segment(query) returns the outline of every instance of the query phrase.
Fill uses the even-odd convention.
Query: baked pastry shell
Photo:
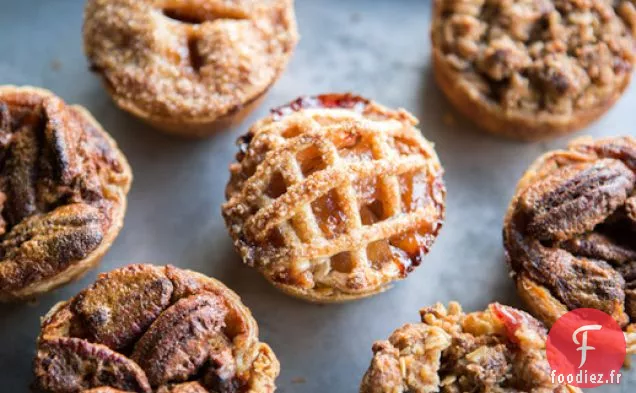
[[[625,78],[612,95],[592,108],[576,111],[569,115],[554,115],[545,113],[533,114],[525,114],[518,112],[506,112],[493,103],[476,94],[472,95],[464,86],[465,83],[456,71],[452,70],[439,48],[433,48],[432,60],[434,77],[439,87],[456,110],[473,122],[478,125],[480,129],[495,135],[522,141],[539,141],[553,138],[574,132],[586,127],[597,120],[609,110],[619,99],[630,83],[631,75]]]
[[[127,207],[127,194],[130,189],[133,177],[131,168],[125,156],[118,147],[116,142],[103,128],[87,109],[79,105],[66,105],[76,111],[97,130],[109,144],[122,168],[121,178],[125,180],[110,197],[118,202],[114,205],[111,225],[98,247],[81,260],[71,264],[65,269],[53,276],[31,284],[20,289],[0,294],[0,302],[14,302],[28,300],[55,289],[72,281],[80,279],[84,274],[98,265],[103,257],[110,248],[122,228]],[[6,85],[0,87],[0,96],[15,95],[55,96],[51,91],[33,86],[20,86]]]
[[[285,294],[308,302],[319,304],[335,304],[348,302],[366,298],[385,292],[393,287],[393,283],[387,283],[387,284],[365,292],[349,293],[345,293],[328,288],[322,289],[310,289],[312,290],[303,289],[293,285],[283,284],[272,279],[267,275],[263,274],[264,277],[277,289]]]
[[[420,309],[421,321],[414,323],[406,323],[395,329],[387,339],[375,342],[372,347],[373,355],[371,362],[360,383],[359,393],[381,392],[426,391],[439,391],[439,387],[449,383],[454,383],[462,374],[456,374],[453,366],[463,360],[450,356],[451,363],[442,363],[444,351],[456,348],[472,349],[481,356],[489,356],[487,351],[480,351],[487,346],[480,346],[476,350],[471,347],[471,340],[477,341],[477,337],[491,336],[506,337],[505,341],[510,341],[513,335],[525,342],[517,347],[521,351],[534,355],[533,360],[546,365],[545,349],[541,347],[540,341],[545,341],[547,334],[544,325],[526,313],[509,306],[493,303],[483,311],[464,313],[459,303],[452,301],[447,308],[440,303]],[[582,393],[581,389],[561,383],[559,392]],[[508,325],[497,313],[512,319],[522,318],[524,321],[512,329],[513,324]],[[497,361],[486,363],[491,367],[490,371],[494,373],[498,366]],[[499,387],[495,381],[495,386],[488,386],[485,391],[497,391]],[[545,386],[533,387],[532,391],[548,391]],[[519,371],[508,370],[507,376],[515,376]],[[479,364],[473,364],[475,374],[479,373]],[[520,330],[521,336],[516,336]]]
[[[272,393],[276,390],[275,380],[280,373],[280,363],[270,346],[258,340],[259,330],[257,323],[248,307],[243,304],[240,297],[223,283],[213,278],[188,269],[178,269],[188,275],[206,288],[210,289],[224,300],[231,304],[233,310],[238,312],[247,325],[248,337],[243,338],[240,343],[253,342],[256,347],[252,350],[258,354],[253,360],[250,371],[250,388],[244,392],[249,393]],[[68,308],[74,297],[66,301],[57,302],[41,319],[41,327],[42,331],[49,325],[58,326],[64,322],[63,311]],[[104,389],[104,391],[119,392],[119,390],[108,387],[96,387],[88,391]],[[38,344],[48,337],[41,331],[37,339]]]
[[[289,46],[278,60],[276,67],[272,68],[273,74],[268,84],[239,99],[228,107],[210,109],[197,115],[186,113],[189,108],[185,108],[182,112],[172,110],[170,114],[162,113],[155,113],[152,108],[135,99],[134,91],[120,93],[116,92],[120,86],[116,86],[112,79],[108,77],[110,70],[105,70],[96,65],[90,67],[99,76],[105,89],[118,107],[143,121],[158,130],[171,135],[193,139],[209,137],[219,132],[224,131],[240,123],[256,108],[261,104],[267,93],[278,80],[286,69],[299,39],[295,14],[293,7],[294,0],[289,0],[286,18]],[[84,52],[90,60],[93,51],[85,28],[84,33]],[[173,4],[175,8],[179,6],[179,1]],[[151,80],[146,80],[145,83],[155,83]],[[188,97],[182,97],[182,102],[186,101]],[[187,1],[183,6],[188,7]],[[195,1],[194,7],[198,7]],[[87,16],[85,13],[85,25]],[[189,24],[186,20],[185,25]]]
[[[435,81],[441,90],[456,110],[475,124],[482,130],[494,135],[516,140],[527,141],[541,141],[572,133],[582,129],[599,119],[616,103],[629,85],[631,80],[631,72],[625,75],[609,96],[592,107],[574,111],[568,115],[561,115],[544,112],[525,114],[518,110],[507,111],[489,100],[481,96],[472,89],[467,88],[468,83],[444,58],[444,54],[434,40],[435,31],[431,30],[430,34],[432,45],[432,67]],[[442,13],[438,7],[443,7],[445,2],[437,0],[433,2],[433,18],[438,18]]]
[[[522,300],[531,314],[550,327],[562,316],[569,311],[567,307],[552,295],[548,289],[529,280],[524,278],[517,274],[512,275],[519,296]],[[565,150],[559,150],[546,153],[536,159],[524,173],[518,183],[514,192],[514,196],[511,201],[507,209],[504,219],[504,228],[509,227],[513,217],[518,201],[521,196],[521,191],[526,189],[529,185],[534,183],[537,178],[539,170],[548,162]],[[627,348],[628,355],[632,354],[636,354],[636,323],[631,323],[624,328],[624,332]],[[581,137],[571,141],[574,144],[579,141],[588,141],[593,140],[589,137]],[[506,252],[506,260],[510,258]]]
[[[116,105],[121,109],[133,115],[158,130],[170,135],[187,138],[198,139],[209,137],[219,132],[225,131],[241,123],[262,103],[273,83],[257,96],[251,100],[241,105],[236,106],[226,114],[220,116],[212,115],[204,117],[173,116],[169,117],[159,116],[145,110],[136,105],[134,102],[117,94],[104,75],[100,75],[104,87]]]
[[[256,123],[255,128],[268,127],[272,124],[283,120],[286,116],[305,110],[334,110],[370,111],[366,114],[372,118],[377,117],[387,120],[399,120],[406,123],[415,122],[411,127],[415,127],[417,121],[405,111],[391,109],[375,102],[350,93],[330,93],[308,97],[302,97],[291,103],[272,110],[272,114]],[[255,267],[272,285],[283,293],[309,302],[323,304],[341,303],[370,297],[388,290],[397,282],[405,279],[407,275],[374,285],[350,291],[344,291],[339,288],[319,284],[312,288],[308,288],[276,280],[267,269],[260,266]],[[236,216],[230,207],[230,200],[239,192],[233,176],[238,175],[232,168],[232,176],[226,188],[226,197],[227,201],[222,210],[230,234],[234,241],[235,248],[242,258],[244,262],[251,259],[252,249],[261,247],[250,241],[244,241],[244,229],[237,232],[235,227],[245,225],[243,219]],[[443,169],[432,143],[420,136],[421,130],[415,129],[419,138],[417,142],[426,146],[427,159],[432,167],[437,169],[433,180],[429,179],[429,186],[444,195],[444,201],[439,208],[439,225],[435,225],[429,234],[435,239],[438,235],[445,217],[445,188],[442,177]],[[251,131],[238,141],[245,138],[252,140],[255,134]],[[334,103],[347,102],[342,106]],[[315,106],[314,100],[322,103]],[[436,201],[434,196],[428,195],[431,199]],[[425,247],[421,244],[420,251]],[[241,159],[236,164],[241,165]],[[412,271],[410,266],[408,272]],[[438,184],[441,188],[437,189]],[[411,214],[402,212],[406,215]],[[357,108],[359,106],[365,109]]]

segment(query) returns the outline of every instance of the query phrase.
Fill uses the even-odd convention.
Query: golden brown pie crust
[[[118,106],[160,129],[183,136],[199,137],[209,135],[241,120],[258,104],[272,84],[277,80],[287,64],[298,39],[293,4],[293,0],[270,0],[264,1],[242,0],[89,0],[85,10],[84,33],[84,47],[93,69],[101,76],[106,88]]]
[[[73,280],[97,265],[121,229],[126,208],[126,197],[132,178],[130,167],[114,141],[85,108],[78,106],[69,106],[49,91],[33,87],[0,86],[0,159],[1,165],[0,186],[0,246],[2,257],[0,264],[0,302],[30,298]]]
[[[600,0],[585,1],[565,0],[516,1],[512,2],[475,0],[461,1],[435,0],[431,33],[433,48],[432,59],[435,78],[439,86],[457,110],[485,130],[495,134],[522,140],[539,140],[553,137],[577,130],[598,119],[618,100],[630,82],[636,52],[632,33],[636,27],[636,9],[633,2],[625,1],[608,2]]]
[[[490,304],[485,311],[465,314],[458,303],[451,302],[447,308],[440,304],[420,310],[421,323],[409,323],[394,331],[388,340],[374,343],[373,350],[374,356],[361,384],[360,393],[437,392],[445,393],[466,392],[495,392],[512,391],[534,393],[544,392],[565,393],[581,393],[580,389],[567,385],[557,385],[550,382],[550,370],[545,351],[547,331],[541,323],[526,313],[497,303]]]
[[[235,293],[218,281],[198,273],[169,266],[142,265],[128,266],[100,275],[95,283],[72,298],[53,307],[43,319],[34,363],[35,387],[47,392],[56,393],[82,391],[94,393],[135,392],[140,393],[273,393],[280,368],[277,358],[269,346],[259,341],[257,324],[249,310]]]
[[[96,388],[82,391],[82,393],[132,393],[120,390],[107,387],[99,387],[101,388]],[[185,393],[187,392],[182,392]]]
[[[404,110],[392,110],[366,99],[348,94],[330,94],[300,98],[288,105],[273,110],[270,116],[256,123],[240,141],[237,162],[230,166],[231,178],[226,190],[227,201],[222,210],[229,231],[245,263],[256,268],[275,286],[287,293],[310,301],[337,302],[369,296],[387,290],[393,282],[404,278],[419,264],[432,245],[442,225],[445,209],[445,189],[442,177],[443,170],[432,145],[416,129],[417,120]]]
[[[504,221],[504,244],[507,260],[519,294],[533,314],[549,326],[569,310],[583,307],[600,309],[615,319],[625,332],[628,353],[636,353],[636,240],[636,216],[629,210],[636,201],[636,139],[632,137],[597,138],[584,137],[573,140],[566,149],[548,152],[537,159],[525,173],[519,182]]]

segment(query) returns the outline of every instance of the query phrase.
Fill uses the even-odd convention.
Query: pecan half
[[[125,197],[131,181],[130,168],[112,140],[93,118],[82,107],[70,107],[51,93],[41,89],[0,86],[0,258],[0,301],[30,297],[64,283],[96,264],[121,227],[125,206]]]
[[[584,257],[610,261],[616,264],[628,263],[632,261],[636,261],[636,250],[616,242],[609,236],[595,232],[590,232],[578,237],[572,238],[560,243],[561,247],[573,254]]]
[[[186,380],[202,366],[204,362],[209,361],[211,352],[230,345],[220,330],[224,327],[224,321],[227,311],[222,301],[212,294],[197,294],[178,301],[159,316],[135,346],[131,358],[145,369],[152,385],[157,386],[172,381],[179,381]],[[218,346],[214,344],[220,342]]]
[[[96,282],[69,301],[56,306],[43,321],[34,367],[36,387],[47,392],[76,392],[91,389],[96,393],[136,392],[185,393],[213,392],[218,393],[270,393],[275,390],[274,381],[279,371],[279,365],[270,348],[258,341],[256,324],[247,308],[241,304],[239,297],[217,281],[190,271],[181,270],[171,266],[132,265],[99,276]]]
[[[142,369],[136,364],[125,356],[113,351],[102,345],[89,343],[88,341],[77,338],[63,337],[58,337],[45,340],[40,344],[35,363],[35,372],[39,379],[38,383],[48,391],[59,392],[72,392],[98,386],[107,385],[117,389],[128,390],[138,392],[151,392],[150,386]]]
[[[546,330],[540,322],[524,312],[498,304],[491,304],[484,312],[463,313],[459,304],[452,302],[447,309],[440,304],[420,310],[421,323],[407,324],[395,330],[388,340],[376,342],[373,346],[374,356],[361,384],[360,393],[440,392],[445,393],[468,392],[580,392],[577,388],[551,383],[550,370],[545,351]]]
[[[71,305],[73,310],[83,322],[91,340],[101,343],[115,350],[125,348],[137,340],[140,336],[169,304],[173,288],[172,282],[167,278],[161,269],[148,266],[130,266],[101,276],[92,286],[78,294]]]
[[[22,221],[3,237],[0,243],[0,255],[2,259],[0,266],[0,288],[4,285],[8,287],[21,285],[24,281],[25,275],[31,281],[43,279],[63,270],[71,263],[80,259],[99,245],[103,238],[102,224],[98,209],[86,204],[72,204],[60,207],[50,213],[30,217]]]
[[[608,159],[588,163],[569,165],[555,171],[529,187],[519,198],[519,207],[526,215],[528,222],[525,230],[529,235],[540,240],[566,240],[577,234],[585,233],[592,230],[625,202],[627,196],[634,187],[636,175],[620,161]]]
[[[636,308],[634,304],[634,272],[636,268],[636,227],[632,218],[634,194],[636,187],[636,139],[629,137],[594,140],[584,138],[574,141],[568,149],[549,153],[538,159],[521,180],[507,214],[504,226],[504,241],[507,257],[520,293],[535,314],[550,324],[568,309],[587,307],[599,309],[611,315],[624,328],[636,321]]]

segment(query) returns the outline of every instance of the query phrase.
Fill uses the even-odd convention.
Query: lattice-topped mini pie
[[[415,126],[418,120],[404,110],[392,110],[358,96],[333,94],[299,99],[286,106],[273,110],[270,116],[258,122],[239,142],[238,162],[230,165],[231,177],[226,192],[228,201],[223,207],[223,214],[234,242],[245,263],[259,269],[273,284],[287,293],[310,300],[326,302],[348,300],[371,295],[386,290],[391,282],[403,278],[419,264],[432,245],[442,225],[445,209],[445,188],[442,178],[443,170],[432,146]]]
[[[102,77],[105,87],[120,107],[161,129],[181,135],[192,136],[205,136],[241,120],[258,102],[283,71],[292,53],[298,38],[292,0],[89,0],[85,9],[84,40],[85,50],[93,69]]]

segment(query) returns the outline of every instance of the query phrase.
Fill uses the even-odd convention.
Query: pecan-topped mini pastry
[[[258,327],[250,312],[235,293],[218,281],[195,272],[176,268],[172,266],[130,265],[99,276],[95,283],[68,301],[59,303],[43,319],[34,364],[35,386],[43,391],[56,393],[85,391],[95,393],[135,392],[140,393],[272,393],[275,389],[274,382],[279,373],[279,363],[270,347],[258,341]]]
[[[442,179],[443,171],[432,145],[421,136],[416,119],[404,110],[392,110],[366,99],[346,94],[332,94],[298,99],[289,105],[273,110],[270,116],[258,122],[239,142],[238,162],[230,165],[231,177],[226,192],[228,201],[223,207],[223,214],[236,247],[247,265],[256,267],[277,287],[290,294],[313,301],[329,302],[347,300],[371,295],[387,289],[393,281],[404,278],[418,265],[433,243],[443,222],[445,207],[445,189]]]
[[[426,393],[430,392],[453,393],[459,392],[544,393],[581,393],[580,389],[571,386],[552,384],[545,348],[547,331],[541,323],[526,313],[497,303],[490,304],[485,311],[465,314],[458,303],[451,302],[448,309],[440,304],[420,310],[422,323],[406,324],[398,329],[385,341],[377,341],[373,346],[374,356],[361,384],[360,393]]]
[[[438,85],[457,109],[484,129],[493,133],[525,140],[543,139],[579,129],[600,117],[615,103],[629,84],[636,55],[634,36],[636,32],[636,9],[633,1],[577,0],[525,0],[519,1],[489,0],[435,0],[432,29],[433,55],[433,68]]]
[[[85,51],[94,70],[101,76],[105,86],[118,106],[163,130],[186,136],[205,136],[241,120],[254,108],[285,68],[298,39],[292,0],[89,0],[85,9],[84,38]]]
[[[594,308],[605,312],[614,318],[627,332],[628,352],[636,352],[636,213],[636,139],[631,136],[601,139],[581,138],[572,142],[567,149],[550,152],[536,160],[521,179],[507,213],[504,225],[504,242],[507,258],[520,295],[534,314],[550,326],[566,311],[578,308]]]
[[[126,197],[132,177],[128,163],[116,144],[84,107],[67,105],[47,90],[29,87],[0,86],[0,302],[28,298],[50,290],[75,278],[96,265],[112,243],[122,226],[126,205]]]

